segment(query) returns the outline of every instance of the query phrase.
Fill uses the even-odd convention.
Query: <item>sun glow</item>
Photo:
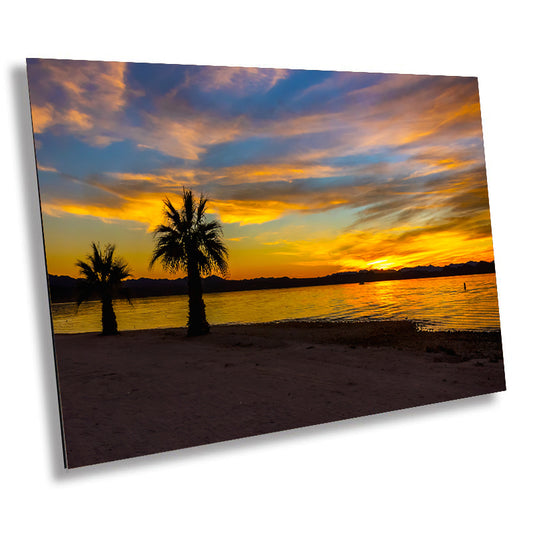
[[[221,221],[229,251],[230,275],[234,278],[280,276],[305,277],[364,269],[393,269],[428,264],[439,266],[451,263],[493,259],[477,82],[474,78],[435,76],[378,75],[326,72],[173,66],[164,77],[154,66],[120,63],[30,60],[28,70],[47,253],[52,274],[72,273],[80,240],[114,242],[138,275],[155,275],[146,270],[153,244],[150,232],[162,222],[163,198],[178,202],[184,186],[209,197],[208,216]]]

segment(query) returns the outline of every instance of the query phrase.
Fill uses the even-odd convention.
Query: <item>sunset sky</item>
[[[153,245],[152,231],[162,220],[162,200],[166,195],[177,205],[184,186],[209,197],[209,216],[221,220],[229,253],[230,279],[266,276],[308,277],[350,270],[387,268],[493,259],[477,80],[473,78],[312,71],[49,60],[28,60],[28,72],[48,268],[50,274],[78,276],[75,261],[88,253],[91,241],[117,244],[117,253],[130,263],[134,277],[184,277],[166,273],[158,266],[147,269]]]

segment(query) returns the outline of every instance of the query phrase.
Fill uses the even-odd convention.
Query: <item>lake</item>
[[[209,324],[249,323],[288,320],[337,320],[411,319],[418,322],[423,329],[436,330],[475,330],[494,331],[500,328],[495,274],[482,274],[478,275],[373,282],[364,284],[352,284],[216,293],[205,294],[204,298]],[[119,330],[185,327],[187,322],[188,299],[185,295],[132,299],[132,306],[125,300],[116,300],[114,304]],[[77,313],[75,303],[56,303],[51,305],[54,333],[71,333],[96,332],[101,330],[101,306],[99,301],[82,303]]]

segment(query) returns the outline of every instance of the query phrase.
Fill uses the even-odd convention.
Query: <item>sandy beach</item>
[[[390,321],[362,323],[302,323],[214,326],[208,336],[187,339],[184,329],[127,331],[111,337],[89,334],[55,335],[61,406],[69,468],[345,419],[505,390],[500,333],[448,332],[421,332],[411,323]]]

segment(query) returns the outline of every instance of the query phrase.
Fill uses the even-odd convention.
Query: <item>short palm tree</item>
[[[168,198],[163,201],[165,206],[164,214],[166,223],[158,226],[153,233],[156,241],[150,264],[150,268],[159,259],[164,269],[171,272],[185,271],[187,278],[189,302],[188,327],[188,336],[206,335],[209,331],[209,325],[206,317],[201,280],[201,276],[206,276],[216,271],[223,275],[227,274],[227,249],[222,241],[222,229],[220,224],[217,220],[206,221],[206,210],[207,198],[202,195],[198,201],[194,198],[192,191],[184,189],[181,209],[177,211]]]
[[[77,300],[78,307],[84,302],[95,296],[101,300],[102,306],[102,335],[114,335],[118,333],[116,317],[113,307],[113,299],[119,296],[128,296],[122,286],[122,281],[132,274],[126,262],[122,259],[114,256],[115,246],[108,243],[102,250],[98,244],[92,242],[92,253],[87,255],[86,261],[77,260],[76,264],[79,268],[82,278],[79,283],[79,292]]]

